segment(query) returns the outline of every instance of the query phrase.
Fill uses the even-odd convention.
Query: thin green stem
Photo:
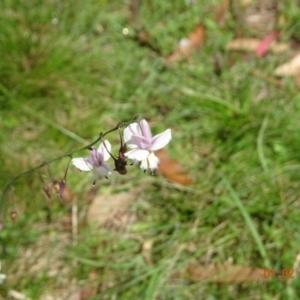
[[[138,116],[136,116],[136,117],[129,121],[119,123],[117,126],[110,130],[109,130],[103,134],[101,132],[96,140],[89,144],[76,150],[71,151],[65,154],[44,162],[32,168],[21,173],[6,183],[6,184],[3,190],[0,202],[0,215],[3,213],[4,209],[5,198],[8,191],[14,184],[17,180],[29,174],[34,172],[39,169],[50,164],[63,158],[68,157],[72,158],[73,155],[78,152],[89,149],[104,138],[106,135],[119,129],[125,127],[138,120]]]

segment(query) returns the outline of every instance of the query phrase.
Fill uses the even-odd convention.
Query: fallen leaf
[[[205,37],[205,28],[203,24],[201,22],[190,34],[188,38],[188,39],[190,42],[191,48],[195,50],[199,50],[199,49],[202,45],[204,41]]]
[[[97,288],[95,287],[85,287],[87,288],[82,288],[81,291],[81,296],[80,300],[87,300],[96,295],[97,293]]]
[[[215,10],[214,11],[214,19],[218,24],[222,24],[224,21],[227,13],[230,6],[230,0],[224,0],[223,2],[216,6]]]
[[[197,26],[190,34],[188,38],[184,38],[180,40],[179,44],[175,50],[171,55],[166,58],[168,62],[173,62],[188,58],[191,55],[192,51],[197,51],[202,45],[204,41],[205,37],[205,29],[204,25],[201,23],[197,25]]]
[[[165,150],[162,149],[155,152],[155,153],[160,160],[160,164],[159,166],[158,173],[162,174],[165,177],[172,182],[185,186],[192,185],[193,181],[191,177],[178,162],[175,161],[170,158]]]
[[[231,41],[226,45],[226,49],[229,50],[239,51],[256,52],[258,48],[259,48],[261,44],[261,40],[256,38],[239,38]],[[286,52],[289,48],[289,45],[284,43],[280,43],[273,41],[269,44],[269,51],[273,52],[274,53],[282,53]]]
[[[13,290],[9,290],[8,294],[8,298],[9,297],[13,299],[20,300],[30,300],[32,299],[25,296],[25,295],[17,291]]]
[[[80,291],[73,292],[69,297],[67,300],[81,300],[81,291],[79,290]]]
[[[256,50],[256,55],[259,57],[263,57],[268,51],[270,47],[272,42],[277,39],[278,35],[278,32],[272,32],[269,34],[264,38],[263,39],[258,46]]]
[[[113,218],[120,210],[127,208],[130,203],[136,199],[139,189],[133,189],[129,191],[116,194],[108,194],[106,195],[104,194],[96,196],[90,205],[87,217],[88,221],[91,221],[99,225],[103,225],[109,220]]]
[[[95,288],[86,287],[81,289],[71,294],[71,296],[67,299],[70,300],[87,300],[96,295],[97,293],[97,289]]]
[[[256,280],[260,280],[264,279],[264,269],[258,268],[252,268],[245,266],[241,266],[226,264],[221,264],[199,265],[189,264],[186,268],[182,273],[178,272],[173,275],[173,278],[184,278],[196,282],[204,280],[217,283],[239,283]]]
[[[297,55],[292,58],[289,62],[283,64],[276,68],[274,72],[276,76],[295,76],[300,74],[300,53],[297,54]]]

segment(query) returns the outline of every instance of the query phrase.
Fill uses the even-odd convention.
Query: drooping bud
[[[62,179],[59,184],[60,190],[59,195],[61,199],[63,195],[66,187],[66,180],[64,179]]]
[[[15,221],[17,217],[18,214],[17,213],[14,209],[10,214],[10,217],[12,221]]]
[[[115,169],[114,170],[118,172],[122,175],[125,175],[127,172],[126,166],[127,164],[126,158],[124,155],[124,146],[126,150],[126,145],[123,145],[121,134],[120,133],[121,144],[118,157],[115,157],[107,148],[103,139],[102,140],[104,146],[106,150],[114,161],[115,165]],[[118,127],[120,125],[117,125],[117,129]],[[100,135],[101,137],[101,132]]]

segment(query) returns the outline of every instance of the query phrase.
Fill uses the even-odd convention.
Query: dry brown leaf
[[[89,299],[97,294],[97,288],[95,287],[85,287],[87,288],[82,288],[81,291],[81,296],[80,300],[85,300]]]
[[[172,182],[185,186],[192,185],[193,181],[191,177],[178,162],[175,161],[170,158],[165,150],[162,149],[155,152],[155,153],[160,160],[160,164],[159,166],[158,173],[162,174],[165,177]]]
[[[175,50],[171,55],[166,58],[168,62],[173,62],[188,58],[191,55],[192,51],[197,51],[202,45],[204,41],[205,37],[205,26],[201,23],[197,25],[197,26],[190,34],[188,38],[185,38],[180,41],[179,44]]]
[[[224,21],[227,13],[230,6],[230,0],[224,0],[223,2],[216,6],[214,13],[214,19],[218,24],[222,24]]]
[[[274,72],[276,76],[296,76],[300,74],[300,53],[297,54],[297,55],[292,58],[289,62],[283,64],[276,68]]]
[[[220,283],[239,283],[256,280],[260,280],[264,279],[264,269],[258,268],[252,268],[245,266],[241,266],[225,264],[196,265],[188,264],[186,268],[182,274],[177,273],[172,277],[182,277],[196,282],[206,280],[211,282]]]
[[[259,48],[261,44],[262,41],[260,39],[252,38],[239,38],[231,41],[226,45],[226,49],[229,50],[239,51],[256,52]],[[274,41],[270,43],[269,47],[269,51],[273,52],[274,53],[282,53],[286,52],[289,48],[289,44],[279,43]]]
[[[19,300],[30,300],[32,299],[25,296],[25,295],[17,291],[13,290],[9,290],[8,294],[9,298]]]
[[[89,208],[87,219],[99,225],[103,225],[109,220],[113,218],[119,211],[124,209],[128,207],[129,203],[135,200],[137,195],[138,189],[133,189],[129,191],[117,194],[99,195],[95,197],[91,204]]]
[[[256,54],[258,57],[262,57],[268,52],[271,45],[273,41],[275,41],[278,37],[278,32],[274,31],[273,31],[263,38],[260,43],[256,50]]]

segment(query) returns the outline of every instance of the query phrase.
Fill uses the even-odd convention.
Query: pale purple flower
[[[101,143],[98,149],[94,148],[90,151],[90,155],[89,157],[79,158],[73,158],[72,161],[73,165],[77,168],[82,171],[93,171],[95,180],[98,176],[104,177],[108,177],[110,176],[113,169],[109,164],[104,161],[107,161],[110,157],[110,153],[109,155],[108,151],[111,152],[111,144],[106,140],[104,141],[105,145]]]
[[[153,137],[152,136],[151,130],[147,121],[144,119],[137,123],[133,123],[124,129],[124,141],[131,150],[125,153],[125,156],[135,162],[140,162],[140,168],[144,171],[150,169],[153,174],[156,168],[157,170],[159,163],[159,158],[155,155],[153,151],[159,150],[167,145],[172,138],[170,129],[165,130],[164,132]]]

